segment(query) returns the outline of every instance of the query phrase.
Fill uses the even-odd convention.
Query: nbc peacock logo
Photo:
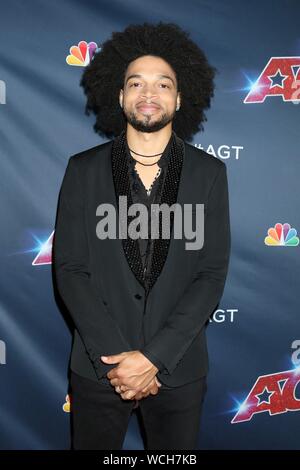
[[[70,413],[71,409],[71,398],[70,394],[67,394],[65,398],[65,402],[62,407],[63,411],[66,413]]]
[[[292,246],[294,247],[299,245],[299,239],[297,236],[297,231],[295,228],[291,228],[290,224],[286,223],[282,224],[280,223],[276,223],[275,226],[268,229],[268,236],[264,238],[264,243],[269,246]]]
[[[80,41],[77,46],[75,45],[70,48],[70,54],[66,57],[66,61],[68,65],[86,67],[91,61],[95,53],[98,49],[96,42],[91,42],[87,43],[86,41]]]

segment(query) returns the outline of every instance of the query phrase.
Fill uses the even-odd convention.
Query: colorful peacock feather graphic
[[[65,402],[62,407],[63,411],[67,413],[70,413],[71,409],[71,397],[68,393],[65,398]]]
[[[286,223],[282,224],[278,222],[275,226],[268,229],[268,235],[269,236],[265,237],[264,243],[269,246],[294,246],[294,247],[299,245],[299,239],[297,236],[297,232],[295,228],[291,228],[290,224]]]
[[[77,46],[73,45],[70,49],[70,55],[67,56],[66,59],[67,64],[73,66],[79,66],[84,67],[88,65],[91,61],[95,53],[98,48],[97,44],[94,42],[87,43],[86,41],[80,41]]]

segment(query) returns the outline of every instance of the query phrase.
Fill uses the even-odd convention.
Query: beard
[[[153,119],[151,114],[146,115],[142,118],[138,118],[136,113],[132,112],[127,112],[124,108],[123,111],[127,120],[127,121],[132,127],[138,131],[146,133],[150,133],[159,131],[172,121],[173,121],[175,114],[175,110],[172,114],[163,113],[159,119]]]

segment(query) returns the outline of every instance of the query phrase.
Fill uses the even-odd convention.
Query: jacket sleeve
[[[106,364],[101,361],[100,356],[120,353],[131,349],[123,337],[118,327],[109,313],[91,277],[90,264],[90,258],[93,254],[89,253],[85,226],[84,203],[84,193],[79,176],[76,162],[73,155],[69,159],[60,191],[59,198],[53,245],[53,257],[54,272],[58,290],[83,341],[98,378],[104,376],[108,371],[117,366],[113,364]]]
[[[196,274],[174,309],[167,318],[162,327],[145,346],[145,351],[147,351],[165,365],[167,374],[172,374],[178,364],[217,306],[222,296],[228,269],[231,243],[229,205],[227,172],[225,163],[221,163],[209,193],[204,228],[204,244],[198,255]]]
[[[164,365],[155,357],[145,348],[143,348],[140,352],[157,367],[160,373],[165,372],[166,372],[166,369]]]

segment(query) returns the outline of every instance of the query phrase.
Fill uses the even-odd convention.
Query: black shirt
[[[159,204],[161,193],[158,192],[159,183],[161,178],[163,178],[161,190],[162,190],[166,175],[169,161],[170,149],[173,137],[173,131],[164,151],[157,163],[160,168],[160,173],[154,181],[148,195],[144,185],[135,168],[136,161],[131,154],[128,146],[127,139],[125,139],[125,144],[127,157],[129,177],[130,181],[132,199],[133,203],[142,203],[146,205],[148,210],[148,239],[138,239],[141,256],[144,268],[144,276],[145,288],[146,286],[151,268],[153,249],[153,241],[150,236],[151,218],[151,204],[155,203]],[[145,349],[140,351],[158,368],[160,372],[165,369],[165,366],[155,357]]]

